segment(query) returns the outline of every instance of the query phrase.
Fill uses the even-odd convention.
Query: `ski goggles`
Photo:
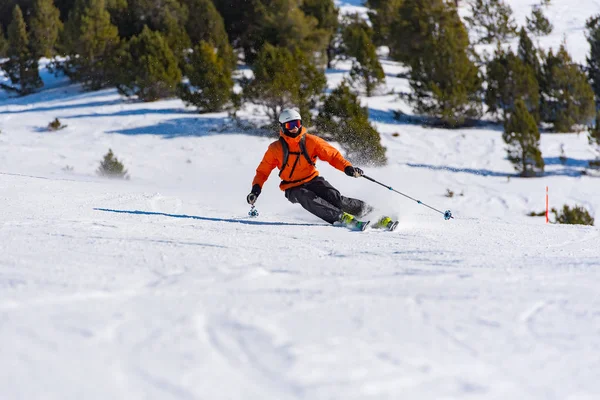
[[[286,122],[283,124],[286,130],[290,130],[301,127],[301,120],[294,120]]]

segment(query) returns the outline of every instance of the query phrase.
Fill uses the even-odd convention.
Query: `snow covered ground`
[[[175,99],[146,104],[123,100],[114,89],[86,93],[63,79],[44,74],[45,90],[20,99],[0,94],[0,399],[19,399],[515,399],[590,400],[600,398],[600,230],[596,227],[547,224],[525,214],[544,210],[546,185],[550,189],[550,206],[582,205],[600,219],[600,178],[579,175],[593,155],[584,134],[543,134],[541,144],[548,171],[544,179],[507,178],[515,171],[505,157],[500,128],[452,130],[432,129],[393,120],[393,110],[410,110],[386,91],[406,87],[406,82],[394,76],[403,68],[386,60],[387,89],[379,96],[364,100],[388,150],[389,166],[365,169],[368,174],[440,210],[451,209],[456,218],[445,222],[441,215],[363,179],[353,179],[321,163],[321,173],[347,195],[361,197],[402,221],[396,233],[371,230],[361,233],[327,225],[284,199],[273,173],[257,203],[261,216],[250,220],[245,200],[257,164],[271,139],[241,133],[225,124],[226,113],[199,115]],[[581,35],[582,21],[600,10],[595,1],[552,1],[558,35]],[[126,181],[106,180],[94,173],[109,147],[124,163],[132,179]],[[350,67],[342,62],[327,74],[334,87]],[[45,128],[55,117],[68,127],[49,133]],[[559,160],[561,144],[568,159],[564,166]],[[526,12],[512,1],[518,15]],[[449,188],[456,196],[444,196]]]

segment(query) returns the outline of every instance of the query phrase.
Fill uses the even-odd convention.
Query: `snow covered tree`
[[[140,99],[144,101],[153,101],[172,96],[176,93],[177,86],[181,80],[181,73],[178,66],[177,59],[160,33],[151,31],[148,27],[144,27],[140,35],[132,37],[125,47],[124,52],[119,63],[119,69],[121,73],[118,79],[118,88],[121,93],[128,96],[136,95]]]
[[[450,127],[462,126],[469,119],[480,118],[482,107],[480,95],[482,81],[477,65],[468,57],[472,54],[467,32],[459,16],[455,6],[440,0],[405,0],[399,11],[399,16],[392,28],[393,39],[391,45],[395,47],[393,54],[401,61],[407,63],[410,68],[409,79],[412,90],[408,97],[416,112],[437,118],[442,125]]]
[[[505,51],[499,46],[494,57],[487,65],[487,80],[488,86],[485,93],[485,101],[491,114],[500,113],[503,120],[507,119],[508,115],[512,113],[514,109],[515,100],[522,99],[525,103],[529,112],[539,121],[539,85],[533,68],[525,63],[511,51]]]
[[[268,115],[274,124],[278,125],[277,118],[282,109],[287,108],[298,107],[303,118],[304,125],[309,127],[311,120],[310,109],[314,107],[326,84],[324,72],[318,69],[298,50],[293,53],[286,48],[275,47],[267,43],[258,55],[252,67],[254,78],[243,82],[244,95],[246,99],[265,107]]]
[[[512,12],[512,8],[502,0],[470,0],[470,10],[471,14],[465,18],[470,30],[475,32],[479,39],[477,43],[482,43],[489,44],[495,42],[503,42],[516,35],[517,27]]]
[[[546,58],[543,70],[542,101],[541,108],[542,121],[552,123],[556,132],[570,132],[575,125],[587,125],[595,115],[594,93],[581,67],[573,62],[564,45],[562,45],[555,56],[551,50]]]
[[[69,18],[65,26],[65,49],[68,57],[61,67],[72,80],[82,83],[83,87],[90,90],[96,90],[115,83],[115,77],[116,51],[119,45],[119,37],[117,29],[110,21],[110,15],[106,9],[104,0],[76,0],[74,7],[69,14]]]
[[[513,112],[505,123],[504,130],[503,139],[507,145],[508,158],[522,177],[531,177],[536,176],[544,170],[544,161],[539,148],[540,134],[535,119],[528,111],[524,101],[518,98],[515,103]]]
[[[39,75],[38,64],[38,60],[32,52],[30,48],[28,35],[23,15],[19,6],[15,6],[13,13],[13,19],[8,28],[8,48],[7,52],[8,60],[4,62],[1,66],[6,73],[12,84],[13,85],[0,84],[2,88],[13,91],[15,91],[21,95],[28,95],[44,85]]]
[[[385,154],[386,150],[380,143],[381,138],[378,132],[370,123],[368,119],[368,110],[360,106],[360,101],[358,97],[345,82],[342,82],[327,98],[322,106],[316,119],[316,126],[320,135],[339,143],[349,159],[357,163],[367,163],[373,165],[384,165],[387,161]]]
[[[33,15],[30,22],[31,42],[32,51],[38,57],[45,57],[50,58],[55,55],[55,48],[59,35],[63,28],[63,24],[60,19],[60,12],[54,5],[53,0],[36,0],[33,7]]]
[[[199,45],[195,47],[186,64],[185,74],[189,80],[189,84],[181,85],[179,90],[180,96],[183,100],[198,107],[200,112],[210,112],[221,111],[226,104],[230,101],[234,82],[231,76],[231,72],[226,63],[215,51],[212,45],[202,40]]]
[[[373,94],[374,89],[385,81],[385,75],[376,53],[376,49],[372,41],[373,32],[366,22],[357,14],[350,16],[347,24],[343,28],[343,50],[346,55],[353,58],[353,64],[350,72],[350,76],[353,82],[357,82],[365,87],[367,98]]]

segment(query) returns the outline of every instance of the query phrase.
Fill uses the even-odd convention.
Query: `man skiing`
[[[282,180],[280,184],[280,189],[285,192],[285,197],[292,203],[297,203],[313,214],[331,224],[339,223],[354,229],[364,230],[370,222],[357,220],[374,209],[361,200],[342,196],[338,190],[320,176],[315,164],[317,158],[327,162],[335,168],[346,173],[350,177],[362,177],[363,171],[359,168],[355,167],[341,155],[339,151],[322,139],[316,136],[308,134],[302,123],[301,115],[293,109],[284,109],[279,116],[280,127],[280,139],[270,144],[256,171],[251,190],[247,197],[247,202],[253,206],[261,192],[263,186],[272,171],[276,167],[280,170],[279,176]],[[384,217],[377,223],[378,227],[387,227],[392,230],[396,224],[389,217]]]

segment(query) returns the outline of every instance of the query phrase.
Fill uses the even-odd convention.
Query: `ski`
[[[355,226],[356,230],[365,231],[369,225],[370,223],[370,221],[356,221]]]

